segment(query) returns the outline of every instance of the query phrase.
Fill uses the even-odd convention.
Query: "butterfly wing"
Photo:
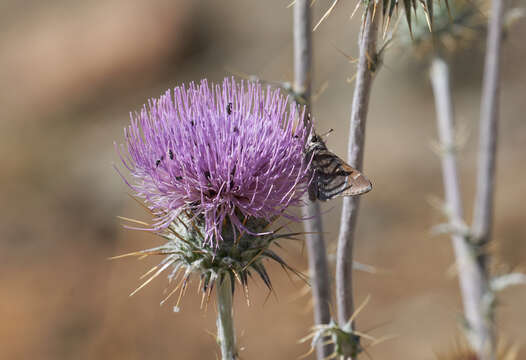
[[[314,176],[312,182],[309,192],[311,199],[316,198],[323,201],[331,199],[337,196],[351,196],[360,195],[369,192],[372,188],[371,182],[359,171],[355,169],[329,150],[324,149],[315,153],[312,162],[312,167],[314,172]]]

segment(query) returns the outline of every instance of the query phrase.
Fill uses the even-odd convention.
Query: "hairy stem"
[[[325,242],[322,234],[323,230],[320,207],[318,202],[310,202],[307,193],[304,199],[306,204],[303,208],[303,216],[308,219],[304,224],[307,234],[306,239],[314,307],[314,324],[326,324],[330,322],[330,281]],[[312,51],[311,18],[309,0],[297,0],[294,6],[294,85],[293,90],[295,94],[306,101],[308,107],[310,104]],[[318,360],[324,359],[332,353],[332,346],[324,345],[320,342],[316,348]]]
[[[453,229],[459,229],[464,224],[462,203],[461,198],[455,152],[455,137],[453,107],[449,81],[449,69],[447,63],[442,59],[437,57],[432,62],[430,74],[434,94],[439,138],[442,152],[441,159],[444,188],[446,205],[450,223]],[[478,350],[480,341],[479,329],[484,328],[485,317],[481,310],[481,300],[487,290],[487,279],[485,273],[481,269],[477,260],[477,249],[466,234],[454,232],[452,236],[452,241],[455,257],[465,316],[468,324],[467,336],[473,348]]]
[[[365,130],[371,88],[374,75],[371,70],[377,64],[371,64],[370,59],[376,59],[376,47],[378,24],[378,15],[371,19],[372,11],[368,11],[359,36],[359,57],[355,88],[353,96],[350,123],[350,128],[348,150],[348,156],[349,164],[360,170],[362,169],[364,152]],[[338,320],[341,327],[350,319],[354,310],[352,288],[353,249],[354,233],[359,207],[360,197],[344,197],[338,243],[336,269],[336,294],[338,309]]]
[[[218,333],[217,334],[217,340],[221,349],[222,360],[234,360],[238,358],[233,320],[232,295],[232,286],[230,277],[226,274],[222,280],[217,280],[217,307],[218,311],[217,324]]]
[[[499,111],[499,104],[500,58],[502,34],[502,25],[504,14],[504,0],[492,0],[492,7],[489,20],[481,104],[478,165],[472,230],[474,238],[482,249],[486,249],[491,239],[494,206],[493,202],[495,190],[496,154]],[[478,341],[476,348],[481,360],[493,360],[495,356],[495,333],[494,324],[493,305],[486,300],[492,296],[487,286],[480,300],[479,322],[473,324],[473,331]],[[488,282],[488,254],[482,250],[477,259],[481,276]]]

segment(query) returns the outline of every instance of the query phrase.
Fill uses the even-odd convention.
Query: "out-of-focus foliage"
[[[436,357],[437,360],[477,360],[477,354],[464,343],[458,342],[451,350],[437,354]],[[504,343],[500,343],[497,350],[497,355],[496,360],[516,360],[518,353],[518,346],[508,345]]]
[[[484,0],[476,0],[472,1],[464,0],[454,0],[449,2],[449,8],[440,4],[435,4],[435,11],[433,19],[433,31],[429,32],[427,22],[423,20],[425,15],[423,10],[419,8],[416,12],[415,20],[412,27],[413,30],[412,35],[407,29],[407,27],[400,27],[399,32],[400,43],[413,48],[419,58],[425,58],[434,54],[449,55],[456,51],[464,48],[474,42],[484,39],[483,35],[486,27],[486,14]]]
[[[398,15],[400,2],[403,4],[405,20],[408,25],[409,34],[411,33],[415,18],[413,18],[411,12],[417,13],[417,11],[421,11],[425,16],[430,31],[433,27],[433,21],[434,5],[433,0],[403,0],[402,2],[398,0],[359,0],[351,16],[353,16],[362,4],[363,10],[363,20],[364,22],[370,12],[372,12],[372,17],[376,16],[380,8],[383,20],[382,21],[385,31],[388,29],[392,19]],[[339,0],[335,0],[317,23],[314,29],[315,29],[325,20],[338,4]],[[444,0],[445,5],[449,8],[448,0]]]

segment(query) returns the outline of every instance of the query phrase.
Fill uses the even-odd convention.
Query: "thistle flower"
[[[294,271],[270,247],[277,239],[292,238],[300,233],[280,233],[284,226],[269,231],[269,226],[281,216],[294,220],[299,219],[286,211],[289,206],[299,204],[312,176],[303,147],[309,132],[303,121],[305,114],[294,103],[287,112],[288,99],[269,87],[265,91],[259,83],[250,82],[238,84],[232,79],[225,79],[222,85],[209,85],[205,79],[198,85],[191,83],[188,88],[181,86],[157,99],[153,99],[138,113],[131,116],[131,124],[125,131],[126,144],[121,147],[119,153],[124,166],[129,170],[134,180],[127,183],[139,197],[145,201],[155,220],[153,225],[124,218],[148,227],[166,241],[164,245],[116,257],[163,255],[162,261],[144,275],[149,277],[132,295],[165,271],[169,271],[169,280],[177,283],[161,304],[179,289],[179,299],[173,310],[178,311],[178,304],[187,287],[191,274],[200,276],[203,301],[209,298],[213,287],[217,282],[218,328],[217,338],[223,359],[238,359],[233,322],[232,302],[235,280],[241,283],[248,301],[248,278],[254,273],[258,274],[268,288],[272,290],[271,282],[262,260],[269,259],[279,263],[284,269]]]
[[[196,273],[201,279],[203,297],[209,294],[216,280],[223,281],[225,276],[240,281],[246,294],[248,278],[252,271],[259,275],[268,288],[272,289],[270,279],[263,264],[264,258],[276,261],[283,267],[296,273],[269,246],[279,238],[293,238],[300,233],[282,233],[283,226],[270,231],[270,227],[281,215],[292,220],[299,220],[286,210],[291,205],[300,204],[302,195],[306,192],[310,178],[309,161],[305,159],[304,144],[308,132],[303,121],[305,113],[293,104],[288,112],[288,99],[278,90],[267,87],[266,92],[258,82],[235,83],[234,79],[225,79],[222,85],[209,85],[205,79],[198,85],[191,83],[188,88],[181,86],[150,102],[140,112],[131,116],[131,124],[125,131],[126,144],[120,150],[121,159],[133,178],[133,182],[126,181],[139,198],[143,198],[154,217],[154,225],[132,220],[154,231],[166,241],[164,245],[116,257],[135,256],[164,255],[163,260],[144,276],[151,276],[133,294],[163,272],[171,270],[169,277],[171,282],[183,274],[171,294],[179,288],[181,296],[191,275]]]
[[[223,225],[227,222],[231,224],[234,235],[244,232],[254,235],[260,234],[245,223],[247,219],[252,218],[271,222],[274,217],[282,215],[291,219],[297,219],[285,210],[291,205],[299,205],[302,194],[306,191],[309,174],[308,165],[304,160],[303,146],[307,131],[301,120],[305,114],[295,106],[290,106],[289,112],[287,98],[283,97],[278,90],[263,89],[260,84],[252,82],[238,84],[232,79],[225,79],[222,85],[209,85],[205,79],[198,85],[191,83],[188,88],[182,86],[174,88],[173,95],[169,90],[158,99],[153,99],[138,113],[131,115],[131,124],[125,131],[126,149],[120,148],[121,159],[135,181],[127,183],[140,198],[144,199],[156,218],[153,229],[158,230],[166,228],[177,218],[185,212],[204,221],[204,241],[217,246],[223,237]]]

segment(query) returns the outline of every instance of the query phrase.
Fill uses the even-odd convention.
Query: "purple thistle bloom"
[[[204,220],[206,232],[205,238],[213,244],[222,239],[222,227],[226,219],[239,231],[251,232],[245,226],[247,218],[263,219],[269,222],[276,216],[283,215],[292,219],[297,219],[284,211],[288,206],[300,204],[310,178],[308,164],[304,159],[304,143],[307,133],[303,120],[305,113],[292,104],[289,109],[287,98],[269,87],[264,91],[259,83],[245,82],[238,84],[232,79],[225,79],[222,85],[209,86],[207,80],[202,80],[200,85],[190,84],[188,88],[182,86],[174,88],[173,95],[169,90],[158,99],[153,99],[138,113],[131,115],[131,124],[125,131],[127,155],[122,155],[126,150],[119,151],[124,165],[131,173],[135,181],[128,184],[140,198],[144,198],[156,217],[154,230],[165,228],[183,211]]]

